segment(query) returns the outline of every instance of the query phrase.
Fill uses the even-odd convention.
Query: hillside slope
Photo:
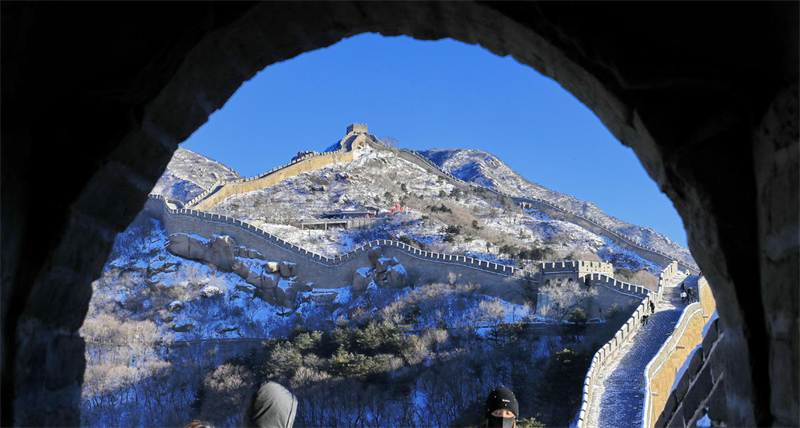
[[[390,239],[401,240],[424,249],[468,256],[509,265],[532,265],[532,261],[572,258],[602,259],[633,270],[647,269],[655,273],[659,268],[634,254],[619,248],[608,239],[567,221],[550,218],[536,211],[524,211],[512,204],[503,205],[484,193],[460,188],[414,163],[396,156],[393,152],[374,148],[366,148],[351,162],[342,162],[289,178],[267,188],[229,197],[212,208],[212,212],[240,219],[299,246],[329,257],[348,251],[363,242],[374,239]],[[385,212],[394,207],[396,201],[404,208],[404,212],[390,216],[381,227],[363,230],[300,230],[298,222],[312,220],[326,212],[352,209],[375,208]]]
[[[242,177],[232,169],[220,163],[185,148],[178,148],[174,154],[164,173],[155,186],[151,193],[158,194],[170,199],[187,202],[214,184],[217,180],[234,180]]]
[[[697,265],[688,250],[667,237],[649,228],[630,224],[606,214],[592,203],[579,200],[571,196],[553,191],[531,182],[521,176],[496,157],[483,151],[472,149],[437,149],[418,152],[426,157],[446,171],[463,180],[490,187],[513,196],[538,198],[546,200],[564,209],[578,213],[610,229],[615,230],[642,244],[656,249],[672,256],[676,259]]]

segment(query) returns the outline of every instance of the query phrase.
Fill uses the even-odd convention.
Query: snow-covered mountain
[[[81,332],[87,343],[87,370],[82,403],[82,426],[176,426],[200,416],[221,425],[238,423],[238,408],[221,400],[239,403],[254,372],[278,377],[305,402],[319,403],[298,414],[302,426],[355,425],[363,410],[342,405],[335,397],[356,394],[347,402],[360,403],[366,397],[377,397],[375,414],[397,426],[431,426],[431,420],[418,416],[435,414],[444,396],[442,379],[452,379],[458,388],[469,385],[438,426],[467,426],[474,422],[471,412],[484,399],[486,385],[508,382],[505,373],[515,373],[529,391],[542,391],[539,380],[550,370],[558,371],[557,353],[572,352],[584,362],[575,379],[562,380],[578,403],[582,371],[587,369],[596,344],[607,342],[628,317],[615,304],[585,332],[560,336],[526,333],[522,323],[533,329],[552,322],[541,317],[532,299],[519,304],[486,294],[481,284],[426,283],[395,288],[378,286],[374,280],[362,289],[355,281],[330,288],[307,287],[295,294],[290,305],[277,305],[238,271],[224,272],[210,263],[186,259],[169,250],[170,238],[164,224],[144,212],[117,239],[100,278],[93,283],[94,294]],[[269,187],[227,197],[209,211],[238,219],[305,249],[326,256],[341,254],[373,239],[395,239],[425,250],[462,255],[517,267],[533,267],[540,260],[602,260],[637,273],[639,279],[653,280],[660,267],[616,245],[612,240],[570,222],[522,208],[483,189],[460,185],[414,156],[399,156],[397,151],[369,144],[357,147],[352,159],[291,176]],[[538,197],[595,216],[616,230],[648,231],[606,216],[594,206],[529,183],[489,153],[453,150],[423,152],[431,159],[460,178],[516,195]],[[220,181],[241,178],[232,169],[185,149],[179,149],[152,193],[185,203]],[[310,229],[298,226],[327,212],[371,208],[385,213],[397,203],[404,209],[370,229]],[[577,409],[563,409],[563,402],[541,394],[522,413],[539,416],[550,426],[564,426]],[[168,412],[141,412],[155,393]]]
[[[153,189],[152,193],[161,195],[167,198],[183,202],[187,202],[210,187],[216,182],[222,180],[229,181],[242,178],[236,171],[211,159],[184,148],[178,148],[174,154],[166,170]]]
[[[606,214],[593,203],[579,200],[571,196],[553,191],[525,179],[495,156],[479,150],[471,149],[435,149],[418,151],[444,170],[463,180],[489,187],[513,196],[543,199],[569,211],[576,212],[608,228],[619,232],[644,246],[648,246],[670,255],[679,260],[695,265],[693,258],[688,250],[672,240],[650,228],[630,224]]]
[[[338,163],[286,179],[268,188],[232,196],[212,208],[211,212],[240,219],[301,247],[329,257],[346,252],[366,241],[377,239],[405,240],[435,251],[464,255],[498,263],[517,266],[520,250],[541,249],[538,256],[521,256],[528,259],[561,260],[595,255],[618,266],[634,270],[647,269],[656,274],[659,268],[648,261],[613,244],[609,239],[567,221],[552,218],[535,211],[524,212],[516,207],[499,205],[484,194],[464,190],[438,175],[389,151],[364,147],[354,161]],[[326,212],[351,209],[376,208],[385,212],[394,207],[397,201],[406,211],[392,217],[381,226],[366,230],[327,229],[300,230],[298,222],[312,220]]]

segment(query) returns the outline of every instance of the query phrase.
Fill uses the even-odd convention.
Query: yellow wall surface
[[[678,371],[687,359],[689,355],[703,340],[702,333],[706,323],[710,318],[716,308],[716,301],[706,279],[702,276],[698,281],[698,293],[700,301],[687,307],[687,311],[673,334],[678,335],[667,342],[672,342],[653,358],[651,368],[650,387],[649,391],[651,403],[650,410],[649,427],[653,428],[659,416],[664,409]]]

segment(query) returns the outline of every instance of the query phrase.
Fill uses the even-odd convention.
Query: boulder
[[[406,270],[402,265],[398,264],[390,267],[386,273],[386,278],[383,286],[388,288],[397,289],[403,288],[409,285],[409,278]]]
[[[249,277],[250,273],[250,266],[239,258],[235,258],[233,261],[231,266],[234,273],[245,279]]]
[[[235,287],[236,290],[248,293],[249,294],[254,294],[256,290],[256,287],[250,284],[237,284]]]
[[[222,290],[218,287],[211,285],[207,285],[201,290],[200,291],[200,295],[205,298],[211,297],[218,294],[222,294]]]
[[[252,249],[248,249],[247,252],[247,257],[253,259],[267,260],[266,259],[266,257],[256,250]]]
[[[269,273],[274,273],[279,272],[279,263],[275,262],[268,262],[264,265],[264,269]]]
[[[195,327],[195,325],[191,323],[185,323],[173,326],[172,330],[176,332],[191,332]]]
[[[168,305],[167,309],[171,312],[177,312],[183,309],[184,307],[184,303],[178,300],[175,300]]]
[[[293,277],[297,275],[297,264],[292,262],[282,261],[279,266],[280,275],[285,278]]]
[[[260,282],[258,287],[265,290],[274,289],[277,285],[279,280],[279,276],[275,274],[270,274],[262,271],[262,272],[259,278]]]
[[[289,293],[285,292],[288,291],[277,286],[274,290],[275,300],[275,304],[287,308],[292,308],[292,299]]]
[[[352,284],[353,291],[357,292],[364,291],[367,287],[371,281],[371,269],[367,268],[357,269],[354,274]]]
[[[381,258],[382,252],[382,248],[379,246],[374,246],[373,248],[369,250],[367,255],[371,265],[374,268],[378,266],[376,266],[377,260]]]
[[[232,326],[225,326],[223,327],[219,327],[216,331],[216,333],[222,335],[229,332],[237,331],[240,327]]]
[[[209,261],[209,250],[206,240],[198,236],[181,233],[176,233],[169,236],[168,250],[173,253],[181,257],[194,260],[205,261]]]
[[[235,241],[229,236],[224,236],[214,235],[210,242],[210,257],[208,261],[220,270],[229,272],[233,270],[232,266],[235,259],[234,255]]]
[[[376,260],[373,264],[374,268],[377,273],[382,273],[387,271],[392,265],[393,260],[388,258],[381,257]],[[395,265],[398,263],[394,263]]]
[[[252,270],[245,279],[246,283],[261,288],[261,276],[259,272]]]

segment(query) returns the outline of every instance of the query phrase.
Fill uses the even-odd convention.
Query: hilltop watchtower
[[[357,124],[356,123],[349,125],[347,128],[347,134],[353,133],[360,134],[368,134],[368,125],[366,124]]]

